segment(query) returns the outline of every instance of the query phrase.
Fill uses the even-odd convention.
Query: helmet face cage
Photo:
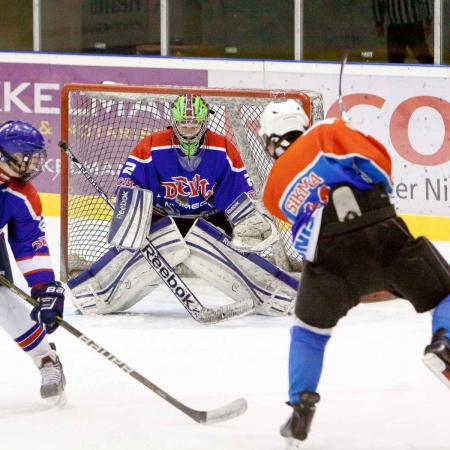
[[[40,132],[29,124],[18,121],[9,121],[0,126],[0,161],[6,163],[10,169],[18,175],[17,178],[23,181],[30,181],[41,173],[46,160],[46,154],[44,140]]]
[[[197,151],[201,140],[207,129],[209,121],[209,108],[200,95],[186,94],[177,98],[172,105],[172,124],[174,132],[181,144],[181,150],[184,155],[188,157],[194,156]]]
[[[280,136],[273,134],[270,136],[265,136],[265,144],[264,149],[270,158],[276,159],[283,154],[292,143],[299,137],[304,133],[297,131],[292,131],[282,136]]]

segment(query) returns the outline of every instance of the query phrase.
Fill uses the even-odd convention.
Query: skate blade
[[[424,355],[423,360],[424,364],[450,389],[450,379],[443,373],[447,371],[446,368],[446,364],[438,357],[432,353],[428,353]]]
[[[60,395],[55,396],[46,398],[45,401],[49,406],[56,407],[63,407],[67,402],[67,396],[64,390]]]
[[[302,441],[296,439],[290,438],[286,438],[286,444],[285,449],[287,450],[291,450],[300,449],[301,447]]]

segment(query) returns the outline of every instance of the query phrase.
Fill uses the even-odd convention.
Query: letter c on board
[[[409,162],[419,165],[432,166],[443,164],[450,160],[450,155],[449,148],[447,143],[450,139],[450,103],[440,98],[429,96],[418,96],[406,100],[397,106],[391,117],[390,126],[390,136],[393,146],[399,155]],[[408,124],[413,113],[419,108],[425,106],[430,107],[436,110],[441,116],[443,120],[445,129],[444,141],[438,151],[430,155],[419,154],[411,145],[408,134]]]

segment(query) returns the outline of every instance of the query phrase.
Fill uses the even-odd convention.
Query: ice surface
[[[62,329],[51,335],[66,371],[68,403],[63,409],[50,409],[39,397],[40,376],[32,362],[4,332],[2,340],[2,369],[0,373],[0,449],[51,449],[259,450],[284,449],[284,442],[277,431],[291,410],[284,403],[287,399],[287,361],[291,318],[246,317],[225,323],[208,326],[197,324],[165,287],[161,287],[126,313],[104,316],[77,316],[70,301],[66,303],[65,319],[165,391],[190,407],[208,410],[220,407],[240,397],[247,398],[249,408],[245,414],[228,422],[202,426],[195,422]],[[309,438],[303,445],[303,449],[364,450],[425,450],[450,449],[447,418],[450,392],[421,362],[422,353],[431,336],[430,313],[418,315],[406,301],[396,300],[389,302],[360,305],[341,321],[327,347],[324,370],[319,389],[322,396]],[[201,301],[208,307],[229,303],[222,295],[198,280],[188,282]],[[59,218],[46,218],[48,237],[55,268],[59,272]],[[435,243],[450,260],[450,243]],[[26,290],[23,278],[15,267],[16,284]]]

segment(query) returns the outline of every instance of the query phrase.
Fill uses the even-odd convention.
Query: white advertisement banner
[[[0,63],[2,67],[2,80],[0,92],[0,114],[5,114],[4,121],[12,117],[23,120],[22,115],[31,123],[56,120],[53,129],[55,141],[59,134],[59,89],[67,82],[100,82],[107,75],[107,79],[127,84],[157,84],[203,86],[229,88],[295,89],[320,91],[324,98],[324,112],[326,117],[339,116],[338,98],[340,63],[329,63],[228,60],[137,57],[117,57],[102,55],[80,55],[29,53],[29,54],[0,53]],[[371,64],[357,64],[349,62],[345,67],[342,83],[343,99],[351,121],[386,145],[393,159],[393,173],[395,185],[394,202],[400,213],[421,216],[444,216],[450,219],[450,83],[449,68],[445,66]],[[50,148],[54,148],[52,136],[47,132]],[[57,192],[47,186],[42,192]]]
[[[367,66],[346,64],[342,84],[343,99],[350,121],[375,137],[387,147],[392,157],[395,188],[394,202],[399,212],[407,214],[450,216],[449,190],[450,180],[450,84],[447,67],[423,67],[417,66],[393,67],[386,65]],[[307,89],[319,91],[324,95],[324,113],[326,117],[340,117],[338,102],[340,64],[280,63],[265,63],[263,87],[267,89]],[[225,80],[230,87],[256,87],[243,85],[244,72],[234,71],[220,77],[221,86]],[[215,85],[215,72],[209,71],[209,85]],[[255,74],[250,72],[252,80]]]

